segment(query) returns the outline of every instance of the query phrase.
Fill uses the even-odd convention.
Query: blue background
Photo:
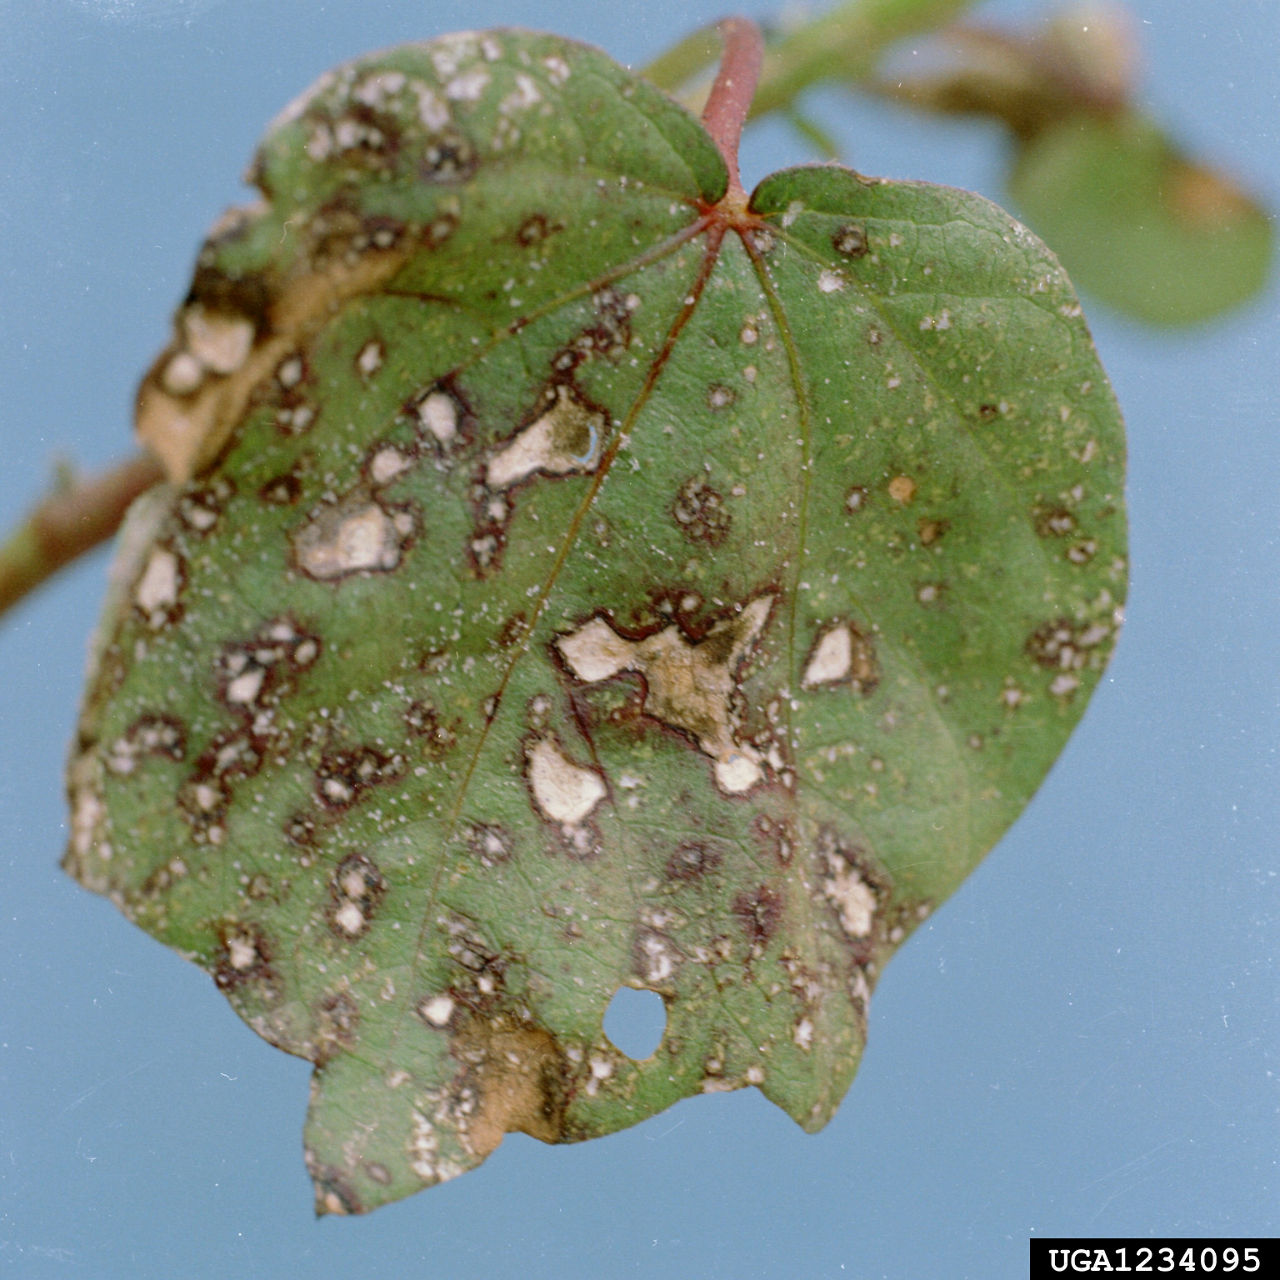
[[[1265,1234],[1280,1232],[1279,794],[1279,301],[1274,283],[1262,300],[1222,322],[1172,336],[1143,331],[1094,305],[1091,323],[1130,423],[1134,579],[1127,630],[1106,684],[1043,790],[1006,840],[891,965],[874,998],[866,1062],[835,1122],[812,1138],[754,1092],[698,1098],[619,1136],[556,1149],[513,1135],[481,1170],[364,1219],[315,1221],[299,1147],[310,1065],[269,1048],[240,1023],[204,974],[161,948],[56,869],[65,833],[60,773],[106,567],[103,552],[74,567],[0,627],[0,1271],[26,1278],[475,1277],[994,1278],[1024,1275],[1028,1235]],[[553,26],[640,64],[692,26],[720,16],[720,0],[566,0],[551,7],[522,0],[0,0],[0,527],[8,527],[41,490],[59,453],[93,468],[127,452],[133,384],[164,341],[199,240],[220,208],[245,198],[237,180],[268,118],[331,64],[368,49],[471,25]],[[1271,0],[1141,0],[1133,6],[1146,56],[1145,98],[1188,144],[1245,176],[1280,208],[1280,7]],[[819,108],[862,171],[972,186],[999,198],[1000,136],[981,125],[932,121],[827,94]],[[780,126],[764,126],[743,147],[745,184],[805,154]],[[1032,0],[987,6],[986,13],[1030,17],[1046,7]]]

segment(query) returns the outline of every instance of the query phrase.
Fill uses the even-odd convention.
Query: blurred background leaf
[[[1077,284],[1122,313],[1155,326],[1180,326],[1208,320],[1248,301],[1265,285],[1273,253],[1272,221],[1263,206],[1232,177],[1186,152],[1160,123],[1134,104],[1139,52],[1128,12],[1109,6],[1088,5],[1066,9],[1027,34],[974,27],[954,27],[940,37],[938,54],[949,61],[942,69],[911,78],[882,77],[873,86],[882,93],[932,112],[994,118],[1008,129],[1013,143],[1007,185],[1015,210],[1052,246]]]
[[[1120,311],[1154,325],[1184,325],[1206,320],[1248,301],[1265,285],[1274,245],[1268,213],[1229,177],[1185,155],[1152,120],[1133,114],[1107,119],[1081,113],[1043,130],[1020,146],[1009,179],[1009,191],[1019,212],[1058,254],[1077,284]]]

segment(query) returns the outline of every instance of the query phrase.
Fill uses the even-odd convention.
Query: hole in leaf
[[[633,1060],[642,1060],[652,1055],[661,1043],[666,1027],[666,1009],[662,998],[653,991],[622,987],[613,996],[604,1017],[604,1031],[613,1045]]]

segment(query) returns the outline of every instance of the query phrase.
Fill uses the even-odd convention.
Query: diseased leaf
[[[71,874],[208,970],[240,1014],[267,1040],[316,1062],[306,1150],[322,1211],[363,1211],[474,1167],[513,1129],[555,1142],[627,1127],[691,1093],[755,1085],[809,1130],[828,1121],[858,1067],[870,991],[889,953],[950,893],[1024,806],[1080,715],[1114,643],[1124,578],[1121,420],[1068,281],[1040,241],[978,196],[823,167],[775,173],[745,203],[712,139],[692,117],[592,49],[549,36],[499,31],[446,38],[359,60],[326,77],[275,122],[253,168],[266,202],[224,217],[203,249],[172,340],[141,387],[138,422],[175,477],[136,506],[122,541],[71,770]],[[614,1049],[601,1025],[612,995],[625,985],[661,993],[669,1015],[661,1046],[641,1062]]]

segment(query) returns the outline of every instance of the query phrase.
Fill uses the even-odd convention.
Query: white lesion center
[[[582,401],[570,384],[556,384],[540,414],[500,448],[489,460],[486,469],[486,482],[493,489],[506,488],[537,472],[553,475],[591,472],[600,460],[607,421],[605,415]]]
[[[167,619],[169,612],[177,602],[181,579],[179,561],[175,551],[163,546],[152,548],[143,572],[135,588],[134,601],[138,609],[152,626],[159,626]]]
[[[877,683],[877,668],[871,640],[852,622],[844,620],[830,625],[819,631],[810,649],[801,678],[801,686],[807,689],[851,683],[858,691],[869,692]]]
[[[359,936],[365,928],[366,920],[363,911],[356,901],[346,900],[341,903],[334,913],[334,920],[339,929],[348,935],[354,937]]]
[[[245,316],[208,310],[198,302],[186,308],[179,320],[180,344],[164,365],[160,375],[162,388],[172,396],[189,397],[201,388],[207,374],[226,376],[234,373],[246,363],[254,345],[255,329],[253,322]]]
[[[458,435],[459,419],[459,409],[457,401],[444,390],[436,388],[425,394],[416,404],[415,410],[421,426],[442,445],[450,443]]]
[[[238,928],[226,932],[225,939],[227,961],[230,967],[237,972],[244,972],[252,970],[262,962],[263,958],[256,939],[251,932]]]
[[[740,665],[763,630],[773,607],[773,594],[766,593],[748,602],[738,613],[713,625],[700,640],[690,641],[675,623],[642,640],[632,641],[618,634],[604,618],[597,617],[555,642],[567,666],[578,679],[592,684],[631,670],[643,675],[646,688],[644,704],[645,713],[688,734],[713,761],[716,783],[728,794],[748,793],[763,777],[762,755],[751,745],[738,740],[734,703]]]
[[[839,682],[847,677],[852,665],[853,651],[852,638],[847,625],[837,625],[821,633],[811,653],[802,678],[802,684],[806,687]]]
[[[224,376],[233,373],[244,364],[252,348],[255,334],[253,322],[245,316],[208,310],[199,304],[193,304],[183,313],[181,324],[186,341],[185,352],[206,370]]]
[[[547,819],[569,826],[576,826],[586,819],[608,792],[605,783],[598,771],[576,764],[565,755],[558,741],[552,737],[542,737],[533,742],[526,751],[528,778],[536,806]]]
[[[872,930],[877,901],[874,891],[856,868],[834,853],[827,853],[826,858],[828,866],[822,890],[836,910],[845,933],[854,938],[865,938]]]
[[[447,994],[437,994],[423,999],[418,1006],[418,1011],[428,1024],[437,1028],[446,1027],[455,1012],[455,1001]]]
[[[358,572],[390,572],[400,565],[406,545],[415,530],[412,516],[403,511],[389,511],[362,494],[324,508],[293,533],[292,540],[296,563],[307,575],[315,579],[330,580]]]

